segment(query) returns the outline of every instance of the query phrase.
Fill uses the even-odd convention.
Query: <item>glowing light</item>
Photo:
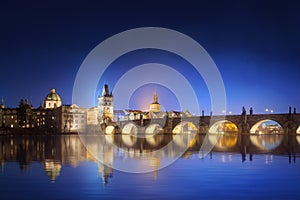
[[[300,126],[299,126],[296,131],[297,134],[300,134]]]

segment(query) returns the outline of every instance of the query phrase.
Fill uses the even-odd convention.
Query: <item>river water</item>
[[[66,135],[62,136],[0,136],[0,193],[1,199],[137,199],[268,199],[300,199],[300,167],[299,163],[300,144],[300,136],[292,135],[224,135],[216,139],[213,135],[208,141],[216,143],[213,149],[206,157],[201,152],[201,146],[206,136],[197,135],[189,140],[182,139],[177,141],[172,148],[167,148],[158,154],[154,154],[155,150],[163,149],[167,144],[175,139],[171,136],[160,136],[150,139],[134,139],[122,136],[108,136],[108,141],[115,145],[111,148],[101,141],[93,138],[89,144],[77,135]],[[127,170],[153,169],[146,173],[128,173],[122,167],[127,165]],[[175,146],[179,146],[187,143],[187,149],[178,157]],[[102,149],[100,157],[92,153],[93,149]],[[166,160],[174,160],[171,165],[163,166]],[[135,161],[132,165],[125,162]],[[143,160],[142,165],[139,160]]]

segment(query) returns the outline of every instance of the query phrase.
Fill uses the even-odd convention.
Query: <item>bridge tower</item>
[[[108,86],[106,83],[103,88],[102,95],[101,97],[99,94],[98,99],[98,108],[99,112],[98,117],[98,121],[101,123],[111,122],[114,121],[114,107],[113,103],[114,101],[113,97],[112,92],[109,92]]]

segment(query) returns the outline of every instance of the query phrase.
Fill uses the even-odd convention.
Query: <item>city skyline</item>
[[[2,3],[1,10],[1,16],[3,23],[3,30],[0,34],[2,39],[0,63],[3,76],[0,88],[0,97],[3,97],[8,107],[17,107],[20,98],[32,98],[33,104],[36,108],[50,88],[56,88],[65,104],[72,104],[72,89],[76,74],[83,60],[94,47],[107,38],[120,32],[133,28],[149,26],[164,27],[179,31],[193,38],[205,48],[215,62],[224,80],[227,98],[227,111],[238,115],[244,105],[247,110],[252,106],[255,113],[265,113],[267,108],[275,113],[287,113],[289,106],[300,108],[300,86],[298,82],[299,66],[299,32],[297,7],[292,1],[285,3],[273,1],[269,2],[250,1],[242,3],[232,1],[215,4],[202,2],[200,7],[194,2],[183,4],[155,3],[142,6],[137,2],[130,5],[122,2],[114,3],[106,2],[96,3],[93,7],[86,3],[70,5],[66,3],[57,4],[48,2],[44,5],[18,2]],[[200,99],[199,107],[208,114],[210,102],[205,84],[194,77],[192,71],[188,70],[187,63],[183,60],[167,52],[149,50],[133,52],[117,60],[111,65],[106,74],[99,82],[101,86],[106,80],[109,85],[114,85],[117,78],[136,65],[156,61],[170,66],[189,77]],[[154,87],[149,87],[148,91],[151,95]],[[176,108],[176,100],[172,101],[172,106]],[[120,70],[116,71],[114,67],[118,65]],[[137,16],[141,16],[144,20],[140,20]],[[84,105],[89,108],[94,105]],[[164,97],[160,94],[162,102]]]

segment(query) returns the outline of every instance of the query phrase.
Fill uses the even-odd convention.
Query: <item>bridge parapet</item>
[[[180,117],[167,117],[163,118],[143,119],[135,120],[119,121],[115,123],[121,130],[126,124],[131,123],[138,127],[146,127],[152,124],[157,124],[161,126],[165,132],[171,132],[178,125],[183,122],[190,122],[194,124],[198,129],[198,133],[207,133],[210,127],[212,127],[215,123],[228,122],[235,124],[239,131],[239,133],[250,133],[250,129],[255,125],[264,121],[265,120],[272,120],[276,122],[283,128],[285,133],[296,133],[297,128],[300,126],[300,114],[291,114],[293,113],[285,114],[251,114],[247,115],[244,113],[240,115],[229,115],[223,116],[225,115],[213,116],[202,116]]]

